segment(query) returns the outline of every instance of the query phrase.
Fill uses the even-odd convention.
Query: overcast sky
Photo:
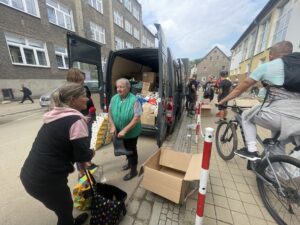
[[[158,22],[162,25],[168,44],[171,48],[174,56],[177,58],[184,58],[186,57],[191,59],[200,58],[204,56],[216,45],[222,49],[229,57],[231,48],[245,30],[269,0],[138,0],[142,6],[144,24],[151,30],[155,31],[153,24]]]

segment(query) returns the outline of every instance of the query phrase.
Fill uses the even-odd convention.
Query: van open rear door
[[[79,36],[72,33],[67,33],[67,46],[69,63],[69,67],[72,68],[74,62],[79,62],[88,64],[95,65],[97,69],[97,74],[99,91],[100,99],[100,106],[103,111],[104,107],[104,98],[103,81],[103,77],[101,61],[101,45],[97,43],[84,38]]]
[[[168,90],[169,86],[168,79],[168,69],[167,50],[167,46],[165,42],[165,38],[161,27],[160,24],[155,24],[157,31],[158,44],[159,44],[158,50],[159,68],[159,96],[161,101],[159,101],[158,105],[159,112],[158,110],[157,124],[158,128],[157,137],[157,142],[158,146],[161,146],[166,137],[167,131],[166,110],[166,101],[168,97]]]

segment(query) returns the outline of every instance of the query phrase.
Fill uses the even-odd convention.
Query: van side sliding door
[[[159,96],[160,100],[158,104],[158,115],[157,124],[158,128],[157,137],[157,143],[159,147],[161,146],[166,137],[167,131],[166,110],[166,102],[168,95],[168,68],[167,61],[168,63],[167,56],[167,47],[165,42],[165,38],[161,27],[160,24],[155,24],[157,31],[157,35],[159,46],[158,50],[159,68]]]

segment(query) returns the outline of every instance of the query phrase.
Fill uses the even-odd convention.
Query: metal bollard
[[[201,225],[203,224],[203,220],[204,208],[206,191],[207,183],[209,175],[209,166],[211,154],[212,145],[214,129],[209,127],[205,129],[205,135],[203,151],[202,164],[199,187],[198,198],[197,205],[197,209],[195,225]]]

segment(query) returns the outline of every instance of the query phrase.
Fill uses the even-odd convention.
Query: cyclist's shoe
[[[236,152],[233,153],[243,158],[245,158],[251,161],[259,160],[261,159],[257,151],[255,152],[249,152],[247,148],[244,147],[244,148],[234,151]]]
[[[215,124],[219,124],[224,121],[227,121],[225,117],[224,119],[220,119],[216,121],[215,120]]]

